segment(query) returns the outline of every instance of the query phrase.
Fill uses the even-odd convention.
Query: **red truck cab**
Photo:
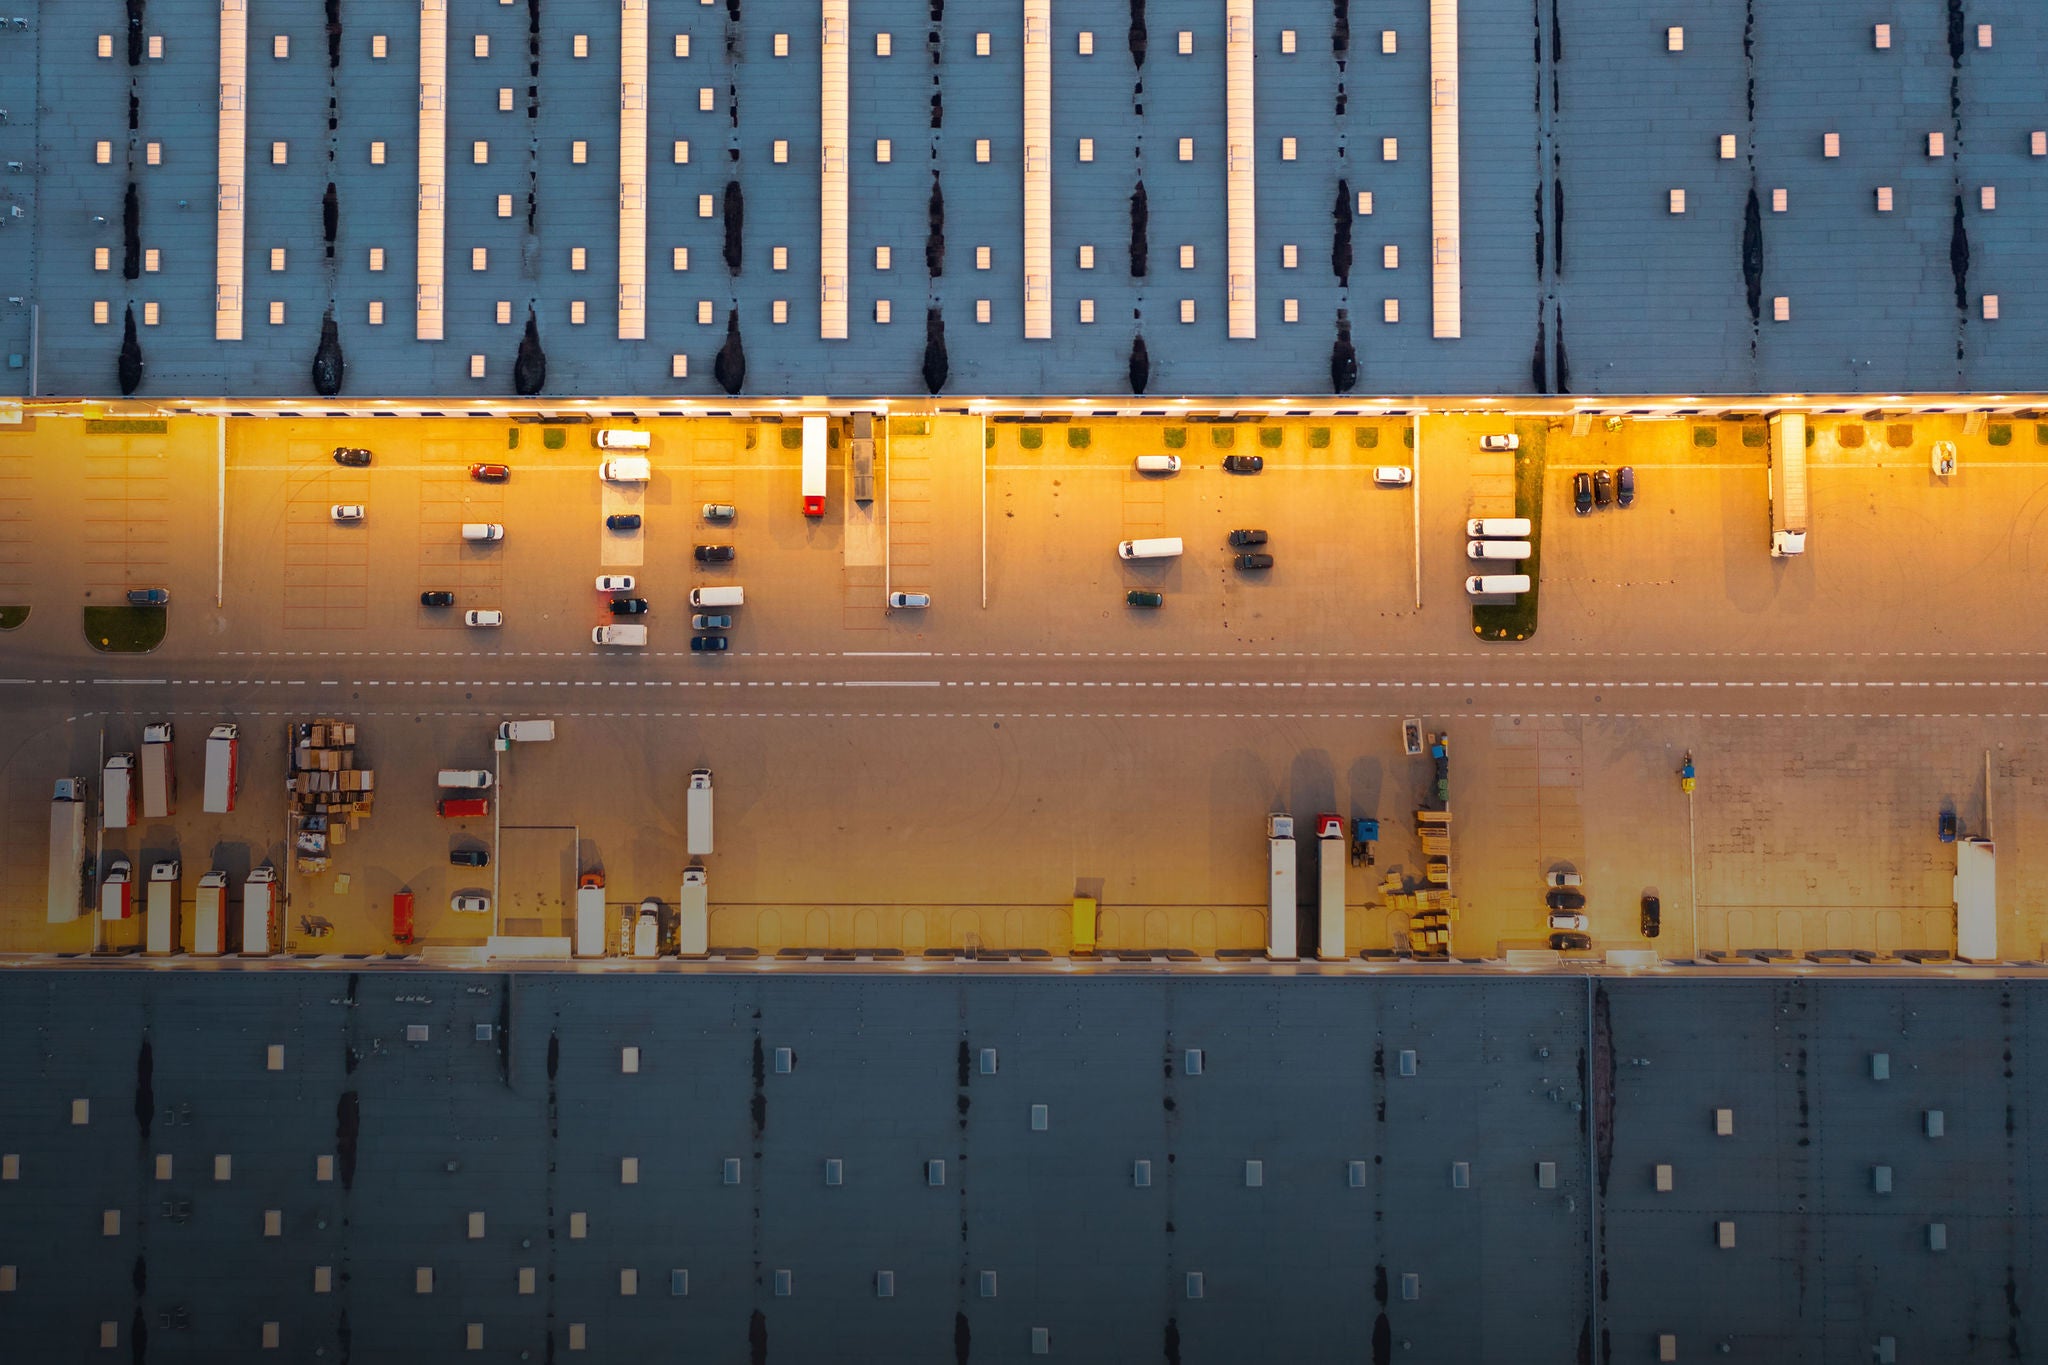
[[[489,798],[474,797],[470,798],[445,798],[437,801],[437,811],[440,816],[447,818],[482,817],[489,814],[490,806]]]

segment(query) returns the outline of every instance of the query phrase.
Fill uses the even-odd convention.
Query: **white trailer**
[[[1328,962],[1346,958],[1345,887],[1348,853],[1341,817],[1334,814],[1318,815],[1318,851],[1320,884],[1317,957]]]
[[[134,824],[135,811],[134,778],[135,758],[133,754],[123,753],[108,757],[103,770],[103,795],[102,799],[103,825],[107,828],[128,828]]]
[[[700,768],[692,771],[687,793],[686,824],[686,850],[691,856],[707,855],[713,853],[713,791],[711,770]]]
[[[172,749],[173,725],[169,722],[145,726],[141,754],[141,804],[143,817],[151,819],[162,819],[174,814],[175,807],[176,783]]]
[[[87,909],[90,883],[86,861],[86,837],[89,806],[89,784],[82,776],[56,780],[51,808],[48,879],[47,923],[75,923]]]
[[[1292,961],[1298,957],[1297,928],[1298,889],[1297,884],[1297,848],[1291,814],[1271,814],[1269,818],[1269,862],[1270,866],[1268,944],[1268,959]]]
[[[1953,884],[1957,934],[1957,957],[1975,963],[1999,961],[1994,843],[1989,839],[1967,838],[1955,844],[1957,863]]]
[[[207,741],[205,779],[202,809],[208,813],[228,813],[234,811],[238,787],[238,726],[230,723],[214,726]]]
[[[701,865],[691,864],[684,873],[679,902],[677,936],[679,957],[701,957],[708,955],[708,884],[706,871]]]
[[[231,909],[228,903],[228,875],[225,871],[211,870],[202,876],[196,891],[193,951],[196,955],[218,956],[233,950]]]
[[[802,417],[802,496],[803,514],[807,517],[821,517],[824,513],[828,437],[826,419],[821,417]]]
[[[577,891],[575,933],[573,952],[578,958],[599,958],[606,955],[606,939],[604,875],[600,872],[582,874]]]
[[[1804,553],[1808,519],[1806,416],[1802,413],[1780,413],[1769,418],[1770,447],[1769,492],[1771,519],[1771,555],[1778,558]]]
[[[178,952],[180,947],[180,886],[181,864],[177,859],[152,864],[147,895],[146,952],[151,955],[169,955]]]
[[[101,884],[100,917],[104,920],[125,920],[132,917],[132,865],[124,859],[114,859]]]
[[[275,869],[264,865],[251,871],[245,883],[242,916],[242,931],[241,954],[247,956],[268,956],[276,951],[274,936],[274,905],[277,880]]]

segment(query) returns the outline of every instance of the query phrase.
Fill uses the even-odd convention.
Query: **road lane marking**
[[[844,680],[836,684],[841,687],[854,688],[938,688],[942,684],[936,680]]]

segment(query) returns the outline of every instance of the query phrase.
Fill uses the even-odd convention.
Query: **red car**
[[[508,480],[510,475],[509,465],[495,463],[480,463],[469,466],[469,474],[474,479],[486,482],[503,482]]]
[[[454,798],[437,800],[437,811],[440,816],[447,818],[480,817],[488,815],[490,808],[489,798]]]

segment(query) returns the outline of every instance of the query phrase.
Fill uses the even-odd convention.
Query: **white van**
[[[1527,539],[1532,533],[1532,522],[1525,518],[1473,518],[1468,521],[1468,538],[1483,538]]]
[[[739,586],[712,586],[692,588],[688,597],[691,607],[723,607],[744,605],[744,589]]]
[[[646,626],[635,624],[621,625],[601,625],[593,629],[591,638],[594,644],[643,647],[647,645],[648,631]]]
[[[1122,559],[1129,560],[1180,556],[1183,552],[1183,540],[1177,537],[1128,540],[1118,544],[1118,554]]]
[[[1164,454],[1154,454],[1136,457],[1135,466],[1138,473],[1151,474],[1177,474],[1182,464],[1179,456]]]
[[[439,787],[446,788],[483,789],[491,787],[494,782],[494,775],[487,770],[445,770],[439,770],[437,779]]]
[[[504,525],[495,523],[463,523],[461,529],[461,537],[466,541],[498,541],[504,538]]]
[[[602,461],[599,471],[601,479],[612,482],[647,482],[651,476],[651,461],[645,456],[628,456]]]
[[[651,433],[645,430],[630,428],[599,428],[595,434],[595,445],[601,449],[626,449],[645,450],[651,448]]]
[[[1508,575],[1476,575],[1467,578],[1466,585],[1468,593],[1474,596],[1507,595],[1519,594],[1530,590],[1531,580],[1528,575],[1512,574]]]
[[[1492,559],[1525,560],[1532,556],[1532,544],[1525,540],[1488,540],[1476,539],[1468,541],[1468,556],[1475,559]]]
[[[502,722],[499,728],[499,738],[509,741],[552,741],[555,737],[555,722],[551,719],[539,720],[511,721]]]

